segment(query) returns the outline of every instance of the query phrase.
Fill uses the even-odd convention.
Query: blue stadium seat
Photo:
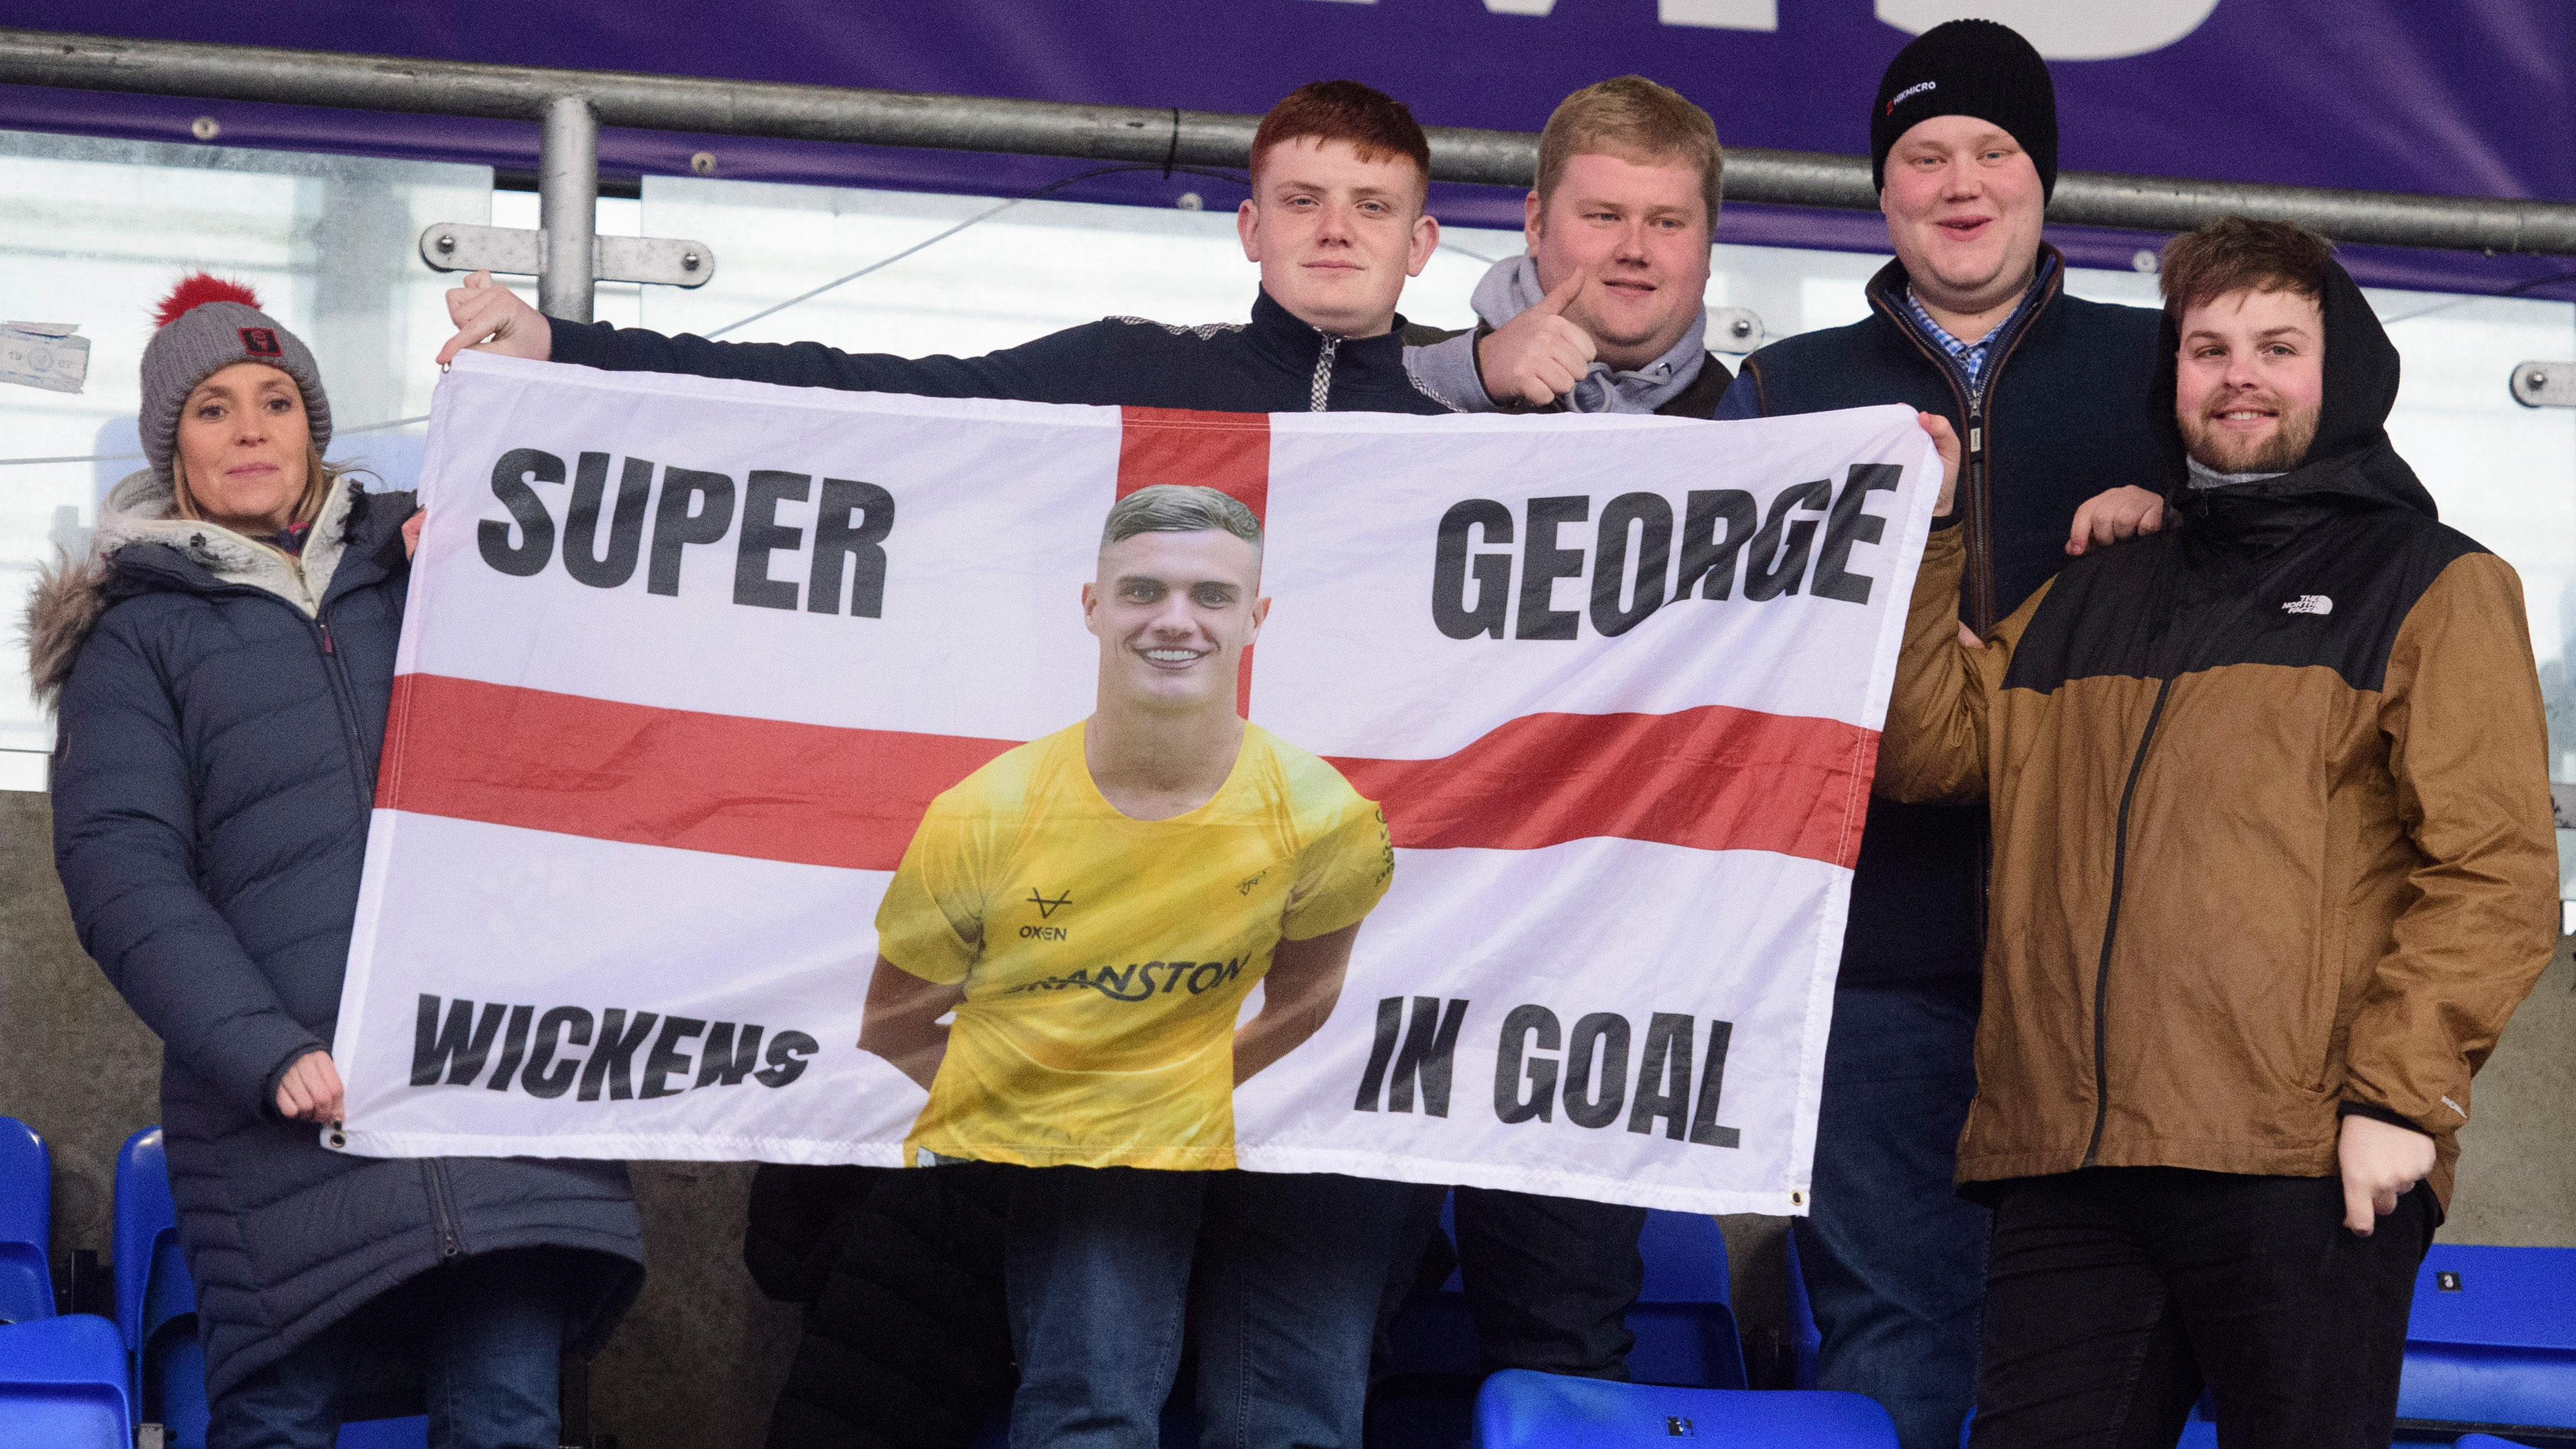
[[[1741,1390],[1747,1382],[1741,1341],[1732,1309],[1725,1241],[1715,1219],[1706,1215],[1651,1211],[1638,1245],[1645,1264],[1644,1286],[1626,1321],[1637,1340],[1627,1360],[1638,1382],[1681,1387]],[[1475,1328],[1464,1298],[1462,1274],[1454,1270],[1437,1291],[1413,1293],[1390,1328],[1390,1372],[1372,1394],[1368,1442],[1377,1449],[1454,1449],[1470,1435],[1479,1379]],[[1453,1204],[1444,1201],[1439,1229],[1454,1240]]]
[[[122,1449],[132,1443],[133,1429],[124,1353],[115,1324],[92,1314],[69,1314],[0,1326],[0,1444],[58,1449]]]
[[[1785,1234],[1786,1262],[1787,1325],[1793,1372],[1791,1388],[1815,1389],[1822,1333],[1813,1315],[1811,1300],[1805,1281],[1795,1231]]]
[[[196,1331],[194,1287],[182,1254],[160,1127],[135,1132],[119,1151],[116,1164],[114,1215],[114,1264],[120,1332],[139,1422],[163,1423],[169,1449],[203,1449],[209,1417],[202,1350]],[[338,1439],[340,1449],[425,1449],[428,1431],[425,1416],[345,1424]]]
[[[2428,1437],[2396,1439],[2393,1449],[2448,1444],[2458,1425],[2527,1426],[2561,1439],[2576,1426],[2576,1249],[2436,1245],[2420,1267],[2410,1320],[2398,1411],[2402,1433]],[[2211,1449],[2217,1442],[2205,1400],[2180,1436],[2179,1449]],[[2460,1449],[2521,1449],[2513,1440],[2472,1433],[2455,1440]]]
[[[2178,1442],[2177,1449],[2217,1449],[2218,1442],[2216,1424],[2196,1411],[2194,1417],[2187,1421]],[[2507,1445],[2504,1441],[2473,1435],[2456,1441],[2467,1449],[2478,1449],[2482,1445],[2495,1449],[2524,1449],[2518,1445]],[[2443,1441],[2423,1441],[2396,1439],[2389,1449],[2450,1449]]]
[[[2576,1249],[2436,1245],[2426,1255],[2415,1288],[2398,1410],[2400,1420],[2423,1425],[2527,1426],[2562,1431],[2576,1429],[2576,1306]]]
[[[1632,1384],[1505,1370],[1488,1377],[1476,1400],[1472,1445],[1477,1449],[1554,1449],[1575,1445],[1664,1443],[1683,1436],[1708,1449],[1896,1449],[1898,1442],[1891,1418],[1876,1402],[1859,1395],[1827,1392],[1715,1390]]]
[[[0,1116],[0,1324],[23,1323],[55,1316],[56,1308],[49,1263],[51,1177],[49,1152],[40,1136],[18,1119]]]
[[[1747,1383],[1740,1339],[1731,1308],[1729,1268],[1723,1236],[1713,1216],[1652,1210],[1639,1240],[1646,1273],[1640,1298],[1627,1317],[1637,1342],[1629,1357],[1630,1373],[1640,1381],[1690,1387],[1743,1388]],[[1463,1297],[1463,1275],[1454,1269],[1437,1294],[1415,1294],[1392,1332],[1395,1374],[1473,1375],[1477,1369],[1475,1330]],[[1454,1207],[1444,1201],[1440,1230],[1454,1239]]]
[[[196,1334],[194,1286],[181,1252],[160,1127],[141,1129],[126,1140],[116,1157],[113,1214],[113,1270],[116,1286],[117,1316],[140,1420],[165,1424],[174,1447],[195,1449],[204,1443],[207,1412],[202,1352]]]
[[[1639,1241],[1646,1272],[1640,1297],[1626,1318],[1637,1340],[1627,1359],[1632,1377],[1640,1383],[1712,1389],[1745,1389],[1748,1385],[1741,1341],[1731,1306],[1730,1273],[1725,1241],[1715,1218],[1705,1214],[1650,1211]]]
[[[427,1420],[424,1415],[407,1418],[374,1420],[345,1424],[336,1441],[337,1449],[427,1449]]]

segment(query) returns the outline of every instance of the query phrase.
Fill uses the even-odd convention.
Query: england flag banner
[[[338,1145],[358,1154],[741,1160],[921,1166],[956,1160],[1333,1173],[1506,1188],[1695,1212],[1804,1212],[1835,971],[1884,710],[1941,465],[1908,408],[1741,422],[1590,416],[1239,415],[847,393],[464,356],[439,386],[420,491],[428,516],[416,556],[334,1054],[348,1086]]]

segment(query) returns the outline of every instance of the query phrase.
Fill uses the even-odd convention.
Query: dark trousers
[[[339,1437],[343,1395],[352,1388],[361,1344],[389,1337],[401,1339],[422,1364],[427,1388],[428,1442],[435,1449],[555,1449],[559,1442],[559,1368],[573,1287],[561,1251],[532,1247],[467,1257],[437,1268],[390,1290],[281,1358],[250,1374],[210,1404],[209,1449],[329,1449]]]
[[[1637,1247],[1647,1209],[1502,1190],[1461,1187],[1455,1190],[1454,1219],[1465,1298],[1476,1328],[1480,1371],[1512,1368],[1623,1381],[1630,1378],[1625,1356],[1635,1341],[1624,1320],[1643,1285],[1643,1264]]]
[[[2009,1184],[1998,1201],[1990,1250],[1984,1347],[1971,1449],[2169,1449],[2204,1387],[2211,1391],[2221,1449],[2383,1449],[2390,1441],[2414,1279],[2437,1219],[2431,1190],[2418,1185],[2366,1240],[2344,1228],[2341,1180],[2220,1174],[2172,1168],[2098,1168]]]
[[[1817,1387],[1871,1396],[1889,1410],[1904,1449],[1953,1449],[1974,1394],[1988,1218],[1984,1209],[1957,1197],[1953,1181],[1956,1145],[1975,1087],[1973,1044],[1981,991],[1977,976],[1964,974],[1917,982],[1837,988],[1818,1120],[1810,1216],[1792,1220],[1804,1278],[1821,1335]]]
[[[1152,1449],[1181,1354],[1184,1325],[1196,1332],[1201,1444],[1216,1449],[1359,1449],[1374,1325],[1413,1189],[1405,1184],[1335,1175],[1058,1167],[1024,1170],[1015,1183],[1005,1247],[1007,1302],[1021,1377],[1012,1408],[1012,1449]]]

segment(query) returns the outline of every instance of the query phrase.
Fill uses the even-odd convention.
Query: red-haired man
[[[934,396],[1240,411],[1381,411],[1435,415],[1453,410],[1406,373],[1395,307],[1405,280],[1420,272],[1437,243],[1438,223],[1424,212],[1429,152],[1422,131],[1401,104],[1355,81],[1327,81],[1300,87],[1268,112],[1255,136],[1251,196],[1239,209],[1238,229],[1247,259],[1259,266],[1261,285],[1249,322],[1182,327],[1131,317],[1105,318],[983,356],[910,358],[845,352],[822,344],[725,343],[551,320],[479,272],[447,296],[459,332],[439,352],[442,364],[466,348],[614,370],[673,372],[785,384]]]
[[[1198,1321],[1200,1417],[1208,1442],[1358,1447],[1375,1313],[1398,1238],[1392,1230],[1418,1188],[1338,1175],[1055,1166],[1020,1171],[1008,1231],[1010,1322],[1021,1378],[1012,1409],[1013,1445],[1152,1446],[1178,1360],[1184,1316]],[[1426,214],[1428,142],[1402,104],[1353,81],[1301,86],[1270,111],[1257,133],[1238,233],[1262,280],[1249,322],[1181,328],[1135,318],[1107,318],[974,359],[851,354],[819,344],[737,344],[551,321],[479,273],[448,295],[457,334],[439,353],[442,363],[464,347],[616,370],[645,370],[918,395],[1245,411],[1449,412],[1406,373],[1395,302],[1436,246],[1438,224]],[[1140,757],[1090,769],[1106,798],[1209,796],[1188,759]]]

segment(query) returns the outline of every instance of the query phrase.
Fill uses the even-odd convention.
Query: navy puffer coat
[[[585,1250],[573,1350],[604,1339],[640,1282],[641,1238],[623,1164],[519,1159],[369,1159],[327,1151],[312,1125],[284,1121],[274,1107],[277,1081],[295,1058],[331,1042],[340,1001],[409,571],[398,529],[413,508],[410,494],[369,495],[344,479],[317,522],[301,563],[222,528],[171,518],[169,484],[139,472],[110,493],[92,559],[43,579],[30,611],[31,672],[40,694],[60,694],[52,790],[57,865],[83,945],[165,1046],[162,1097],[167,1154],[188,1266],[195,1279],[210,1393],[218,1395],[386,1290],[455,1256],[543,1244]]]

